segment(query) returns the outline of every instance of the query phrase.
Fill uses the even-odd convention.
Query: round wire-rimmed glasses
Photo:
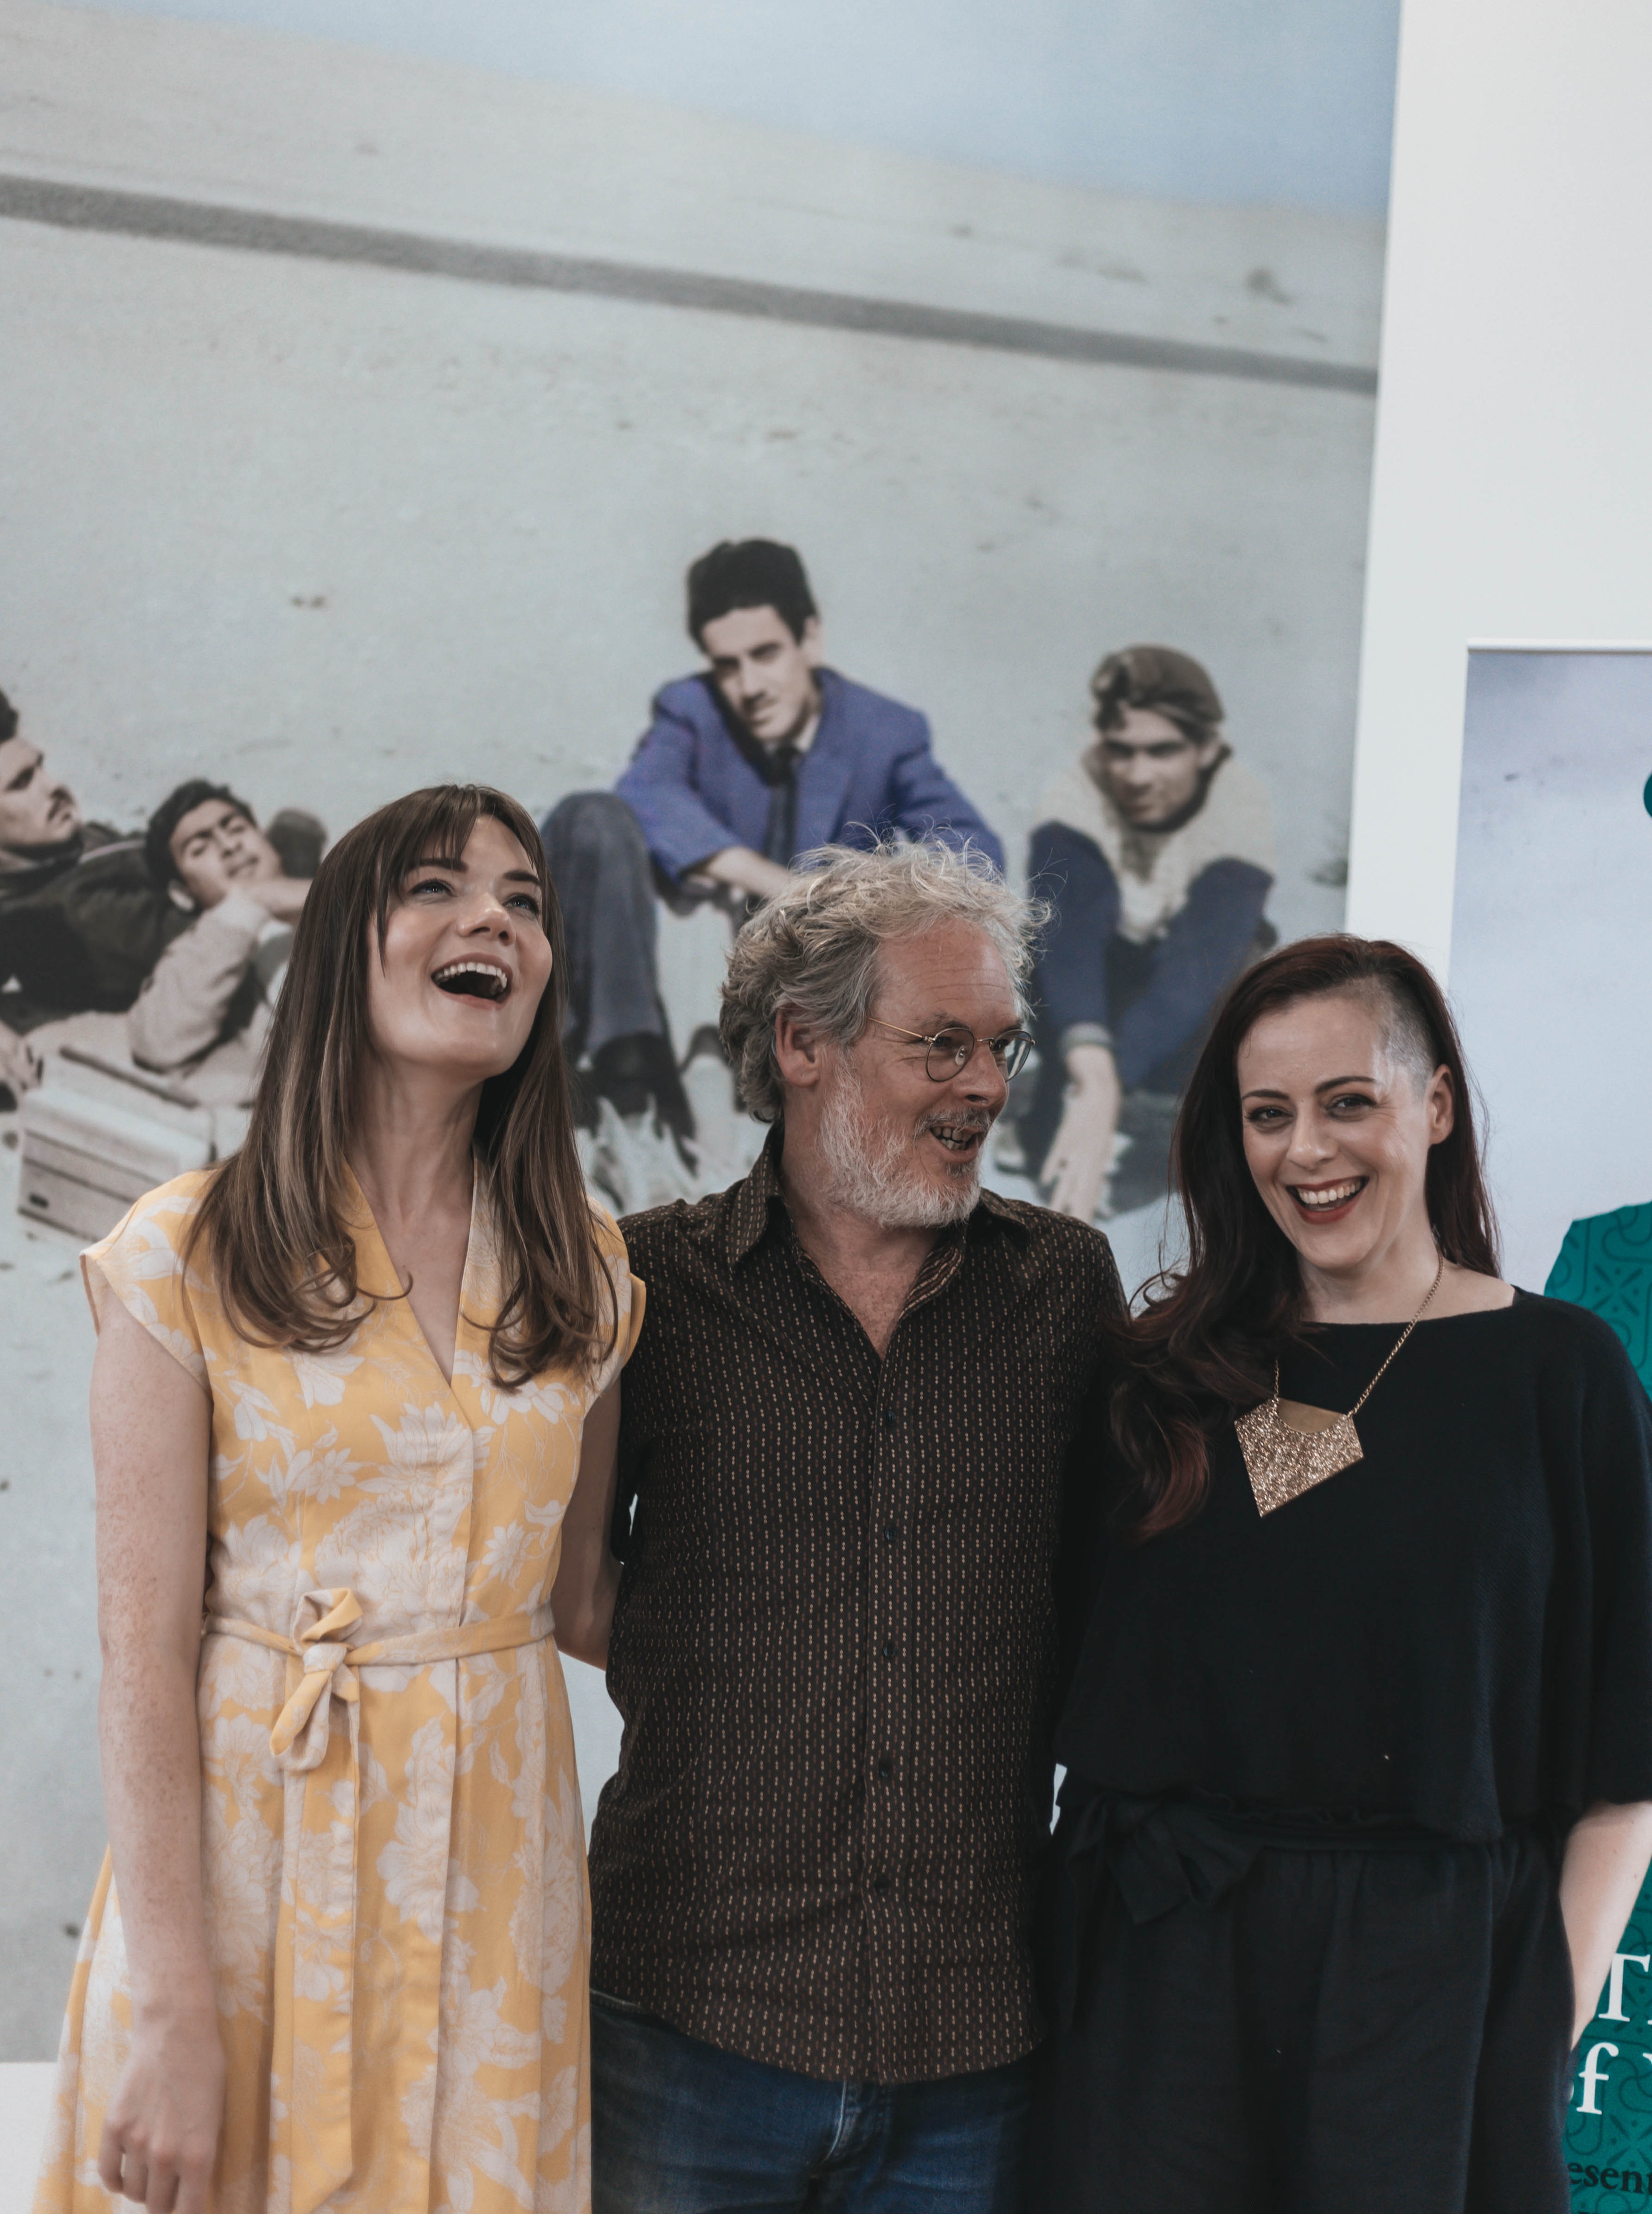
[[[933,1034],[916,1033],[872,1017],[873,1024],[927,1047],[925,1071],[933,1082],[941,1083],[952,1079],[970,1063],[979,1043],[984,1043],[1005,1079],[1013,1080],[1025,1065],[1035,1043],[1029,1033],[1019,1028],[982,1041],[964,1024],[950,1024]]]

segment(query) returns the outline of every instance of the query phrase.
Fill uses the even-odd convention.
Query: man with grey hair
[[[1027,1943],[1035,1881],[1048,1838],[1063,1508],[1082,1498],[1104,1371],[1104,1322],[1123,1306],[1107,1242],[1090,1226],[982,1190],[983,1146],[1024,1055],[1030,910],[988,866],[939,845],[825,849],[739,933],[722,998],[721,1037],[751,1110],[774,1127],[752,1174],[719,1196],[633,1216],[623,1226],[634,1269],[648,1283],[649,1318],[626,1376],[615,1545],[623,1558],[608,1677],[626,1724],[619,1773],[603,1791],[591,1840],[594,2214],[698,2214],[822,2205],[992,2214],[1019,2205],[1029,2058],[1040,2034]]]

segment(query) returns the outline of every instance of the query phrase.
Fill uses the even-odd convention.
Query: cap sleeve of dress
[[[592,1202],[593,1227],[598,1247],[614,1287],[617,1313],[617,1330],[614,1343],[604,1356],[597,1373],[593,1398],[607,1389],[632,1356],[643,1322],[646,1303],[646,1283],[630,1271],[625,1241],[613,1217]]]
[[[1594,1691],[1582,1803],[1652,1801],[1652,1404],[1615,1335],[1600,1325],[1588,1367],[1582,1414],[1583,1477],[1589,1532]]]
[[[206,1179],[198,1172],[174,1179],[139,1199],[111,1233],[81,1255],[83,1283],[99,1330],[113,1299],[205,1389],[209,1389],[206,1358],[197,1308],[199,1301],[212,1295],[195,1268],[186,1269],[182,1256]]]

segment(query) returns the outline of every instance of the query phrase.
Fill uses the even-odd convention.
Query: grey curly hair
[[[1015,893],[982,853],[936,842],[881,844],[868,851],[827,846],[804,857],[795,880],[760,909],[735,938],[721,994],[719,1033],[748,1109],[761,1122],[777,1122],[784,1108],[784,1087],[774,1052],[775,1017],[783,1007],[793,1008],[841,1046],[854,1045],[866,1029],[878,987],[880,948],[951,920],[970,923],[987,935],[1002,957],[1024,1020],[1034,934],[1045,920],[1045,908]]]

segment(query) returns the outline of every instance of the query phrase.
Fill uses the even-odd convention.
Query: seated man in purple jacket
[[[666,684],[653,699],[652,720],[613,792],[570,795],[541,826],[567,932],[570,1063],[580,1073],[587,1114],[605,1096],[626,1118],[653,1111],[683,1140],[694,1135],[656,981],[656,891],[676,909],[719,899],[740,914],[786,884],[799,856],[830,842],[870,849],[893,835],[972,844],[1002,868],[1000,842],[933,757],[926,718],[824,666],[819,616],[801,560],[792,548],[768,540],[720,543],[691,566],[688,578],[688,629],[709,664],[699,674]]]

